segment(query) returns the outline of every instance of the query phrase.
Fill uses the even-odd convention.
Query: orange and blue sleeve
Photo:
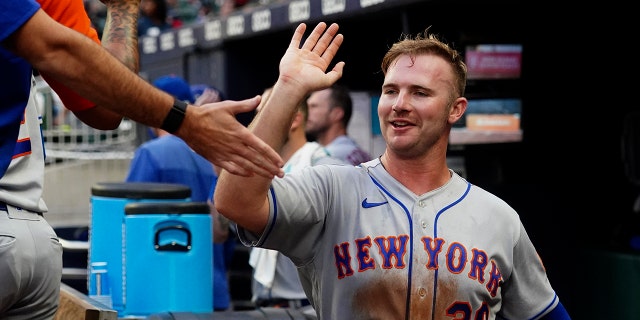
[[[82,0],[38,0],[43,10],[51,17],[58,22],[88,37],[100,45],[97,31],[93,27],[86,11]],[[58,95],[66,108],[72,111],[80,111],[89,109],[96,106],[96,104],[82,97],[78,94],[45,74],[41,74],[43,78]]]

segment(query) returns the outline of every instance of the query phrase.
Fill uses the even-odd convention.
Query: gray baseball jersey
[[[243,229],[238,230],[244,244],[279,250],[290,258],[298,267],[304,289],[321,319],[495,319],[497,315],[512,319],[537,319],[557,305],[558,299],[547,278],[544,267],[517,214],[509,205],[494,195],[470,183],[451,170],[451,180],[440,188],[419,196],[415,195],[387,173],[377,158],[359,166],[313,166],[272,181],[269,197],[271,205],[270,219],[264,233],[258,236]]]
[[[37,110],[33,79],[29,99],[23,113],[23,118],[20,123],[17,141],[13,154],[1,154],[12,159],[5,173],[0,179],[0,203],[4,208],[0,209],[0,234],[3,239],[0,254],[1,269],[0,280],[0,318],[10,317],[16,319],[23,315],[28,318],[52,319],[59,304],[60,279],[62,272],[62,248],[53,229],[42,215],[36,214],[46,212],[47,208],[42,197],[44,174],[44,154],[40,114]],[[20,301],[20,307],[9,308],[14,301]]]
[[[13,154],[1,155],[8,157],[12,157],[10,164],[3,176],[0,177],[0,201],[17,207],[35,212],[47,212],[48,209],[43,199],[44,172],[45,168],[44,161],[45,158],[41,125],[42,119],[39,112],[36,98],[35,81],[32,77],[31,83],[30,96],[24,112],[24,117],[20,125],[17,143]]]

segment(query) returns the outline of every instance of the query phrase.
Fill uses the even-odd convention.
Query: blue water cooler
[[[125,206],[124,254],[125,301],[124,316],[142,317],[161,312],[178,312],[209,313],[213,312],[213,244],[212,223],[209,206],[206,202],[156,203],[130,203]]]
[[[166,203],[190,201],[191,191],[188,186],[179,184],[124,182],[105,182],[96,184],[92,187],[91,206],[91,221],[89,231],[89,237],[88,266],[106,263],[101,280],[108,279],[108,281],[101,281],[101,285],[106,286],[110,295],[109,299],[112,303],[112,308],[120,314],[124,312],[124,287],[125,283],[124,272],[124,239],[123,235],[125,214],[125,205],[132,203],[161,202]],[[90,296],[97,296],[107,291],[99,289],[94,282],[97,277],[88,276],[88,292]],[[91,267],[89,273],[94,271]]]

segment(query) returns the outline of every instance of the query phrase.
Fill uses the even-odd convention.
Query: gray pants
[[[0,319],[7,320],[14,320],[53,319],[59,304],[60,287],[62,272],[62,246],[54,230],[40,214],[22,210],[9,206],[5,209],[3,203],[0,209]]]

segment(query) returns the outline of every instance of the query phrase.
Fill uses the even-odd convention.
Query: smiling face
[[[453,123],[461,117],[466,107],[466,99],[458,97],[456,93],[452,68],[443,58],[429,54],[421,54],[414,57],[404,54],[398,57],[389,67],[386,73],[378,106],[378,113],[382,134],[387,144],[388,151],[394,153],[401,158],[411,158],[427,155],[430,150],[446,150],[449,132]]]

